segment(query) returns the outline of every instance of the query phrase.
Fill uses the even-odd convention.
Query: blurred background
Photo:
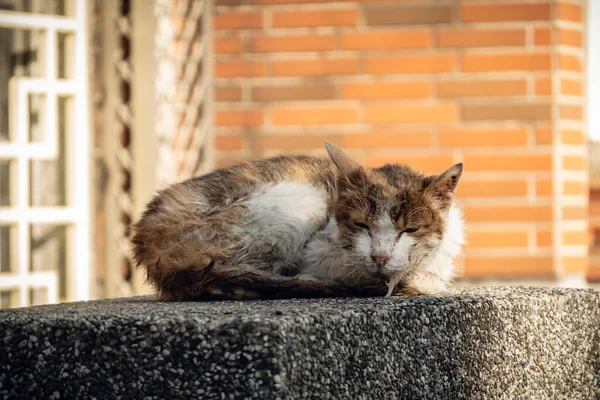
[[[522,284],[527,285],[598,287],[600,280],[600,146],[593,140],[600,137],[600,80],[590,72],[600,70],[600,3],[595,0],[451,0],[357,1],[297,0],[0,0],[0,308],[149,293],[143,276],[133,268],[127,239],[128,225],[138,217],[154,191],[171,183],[236,162],[280,154],[302,153],[325,156],[323,141],[333,142],[370,167],[389,162],[405,163],[429,173],[438,173],[459,161],[466,167],[457,195],[467,217],[469,242],[458,264],[458,285]]]

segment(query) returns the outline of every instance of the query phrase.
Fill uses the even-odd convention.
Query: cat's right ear
[[[340,149],[329,142],[325,142],[325,146],[329,156],[332,161],[337,167],[345,176],[349,176],[353,172],[354,172],[363,168],[361,165],[345,153]]]
[[[432,182],[426,190],[430,194],[439,201],[439,204],[443,207],[447,207],[451,205],[456,187],[463,171],[463,163],[458,163],[451,167],[440,175],[434,178]]]

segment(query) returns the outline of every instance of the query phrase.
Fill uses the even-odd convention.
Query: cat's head
[[[338,169],[336,185],[337,196],[333,211],[346,249],[365,262],[368,273],[386,278],[410,273],[416,270],[439,250],[447,230],[448,216],[453,206],[454,192],[463,170],[462,164],[456,164],[439,175],[427,176],[417,172],[406,166],[396,165],[388,165],[373,169],[362,166],[338,148],[328,143],[326,145],[329,156]]]

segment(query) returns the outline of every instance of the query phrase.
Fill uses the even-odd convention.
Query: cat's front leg
[[[398,296],[407,295],[432,295],[444,293],[448,290],[449,282],[438,275],[427,271],[415,272],[394,294]]]

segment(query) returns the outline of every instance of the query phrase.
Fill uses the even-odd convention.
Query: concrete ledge
[[[167,303],[135,298],[0,311],[0,395],[4,398],[26,399],[41,398],[168,398],[235,399],[240,398],[285,399],[452,399],[585,399],[600,398],[600,293],[589,290],[522,288],[470,289],[441,297],[301,300],[195,303]]]

